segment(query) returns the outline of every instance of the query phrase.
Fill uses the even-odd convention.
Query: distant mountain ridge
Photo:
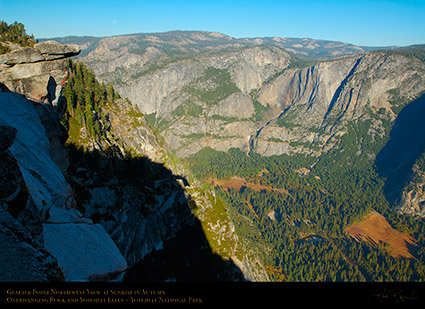
[[[73,36],[49,38],[62,44],[74,43],[82,46],[81,58],[99,46],[99,43],[102,39],[114,37],[131,37],[141,41],[150,41],[155,37],[157,41],[157,45],[174,43],[178,43],[184,46],[188,46],[195,43],[199,46],[203,46],[208,49],[217,44],[224,45],[232,45],[235,47],[243,47],[267,45],[276,46],[292,53],[300,57],[311,59],[325,59],[347,55],[360,53],[372,50],[393,48],[395,47],[364,47],[342,42],[326,40],[320,40],[308,38],[261,37],[249,38],[234,38],[217,32],[197,31],[171,31],[160,33],[138,33],[105,37],[81,36]]]

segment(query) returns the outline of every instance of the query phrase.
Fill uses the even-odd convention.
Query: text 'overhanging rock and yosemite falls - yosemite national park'
[[[423,281],[425,274],[424,246],[425,182],[425,73],[425,47],[421,45],[376,49],[323,40],[284,38],[253,38],[237,39],[214,32],[184,31],[99,37],[69,37],[44,40],[27,35],[23,25],[2,23],[0,38],[0,203],[0,281],[66,281],[179,282],[183,281],[364,282],[390,282]]]

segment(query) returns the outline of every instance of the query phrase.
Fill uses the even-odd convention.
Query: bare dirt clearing
[[[248,187],[255,191],[260,192],[263,190],[267,191],[271,191],[278,192],[282,194],[289,194],[286,190],[282,188],[282,189],[273,188],[269,186],[266,186],[246,181],[246,179],[238,176],[233,176],[229,178],[231,179],[226,179],[220,180],[213,178],[206,179],[206,182],[213,185],[218,186],[220,186],[229,189],[241,190],[241,188],[246,187]]]
[[[385,246],[389,253],[394,257],[398,257],[413,258],[413,256],[408,248],[416,243],[415,239],[409,235],[400,232],[394,229],[383,216],[376,212],[372,212],[363,218],[363,220],[350,226],[346,230],[349,234],[357,239],[369,242],[371,245],[376,246],[381,242],[385,243]]]

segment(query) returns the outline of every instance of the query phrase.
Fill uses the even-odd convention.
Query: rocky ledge
[[[4,90],[8,90],[25,96],[26,98],[36,102],[51,104],[56,107],[61,107],[61,103],[59,99],[62,87],[65,83],[68,76],[67,67],[67,58],[80,54],[80,48],[76,45],[71,44],[63,45],[53,41],[45,41],[34,45],[33,47],[16,48],[10,52],[0,56],[0,84]]]

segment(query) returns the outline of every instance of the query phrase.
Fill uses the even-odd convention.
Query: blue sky
[[[25,25],[28,33],[38,38],[45,38],[74,35],[107,36],[133,33],[162,32],[173,30],[198,30],[219,32],[236,38],[245,37],[291,37],[321,39],[341,41],[358,45],[375,46],[425,44],[425,0],[322,0],[318,1],[308,0],[262,0],[258,1],[244,0],[187,1],[153,0],[149,1],[113,0],[94,1],[88,0],[45,0],[41,1],[17,0],[0,0],[0,19],[10,23],[17,21]]]

